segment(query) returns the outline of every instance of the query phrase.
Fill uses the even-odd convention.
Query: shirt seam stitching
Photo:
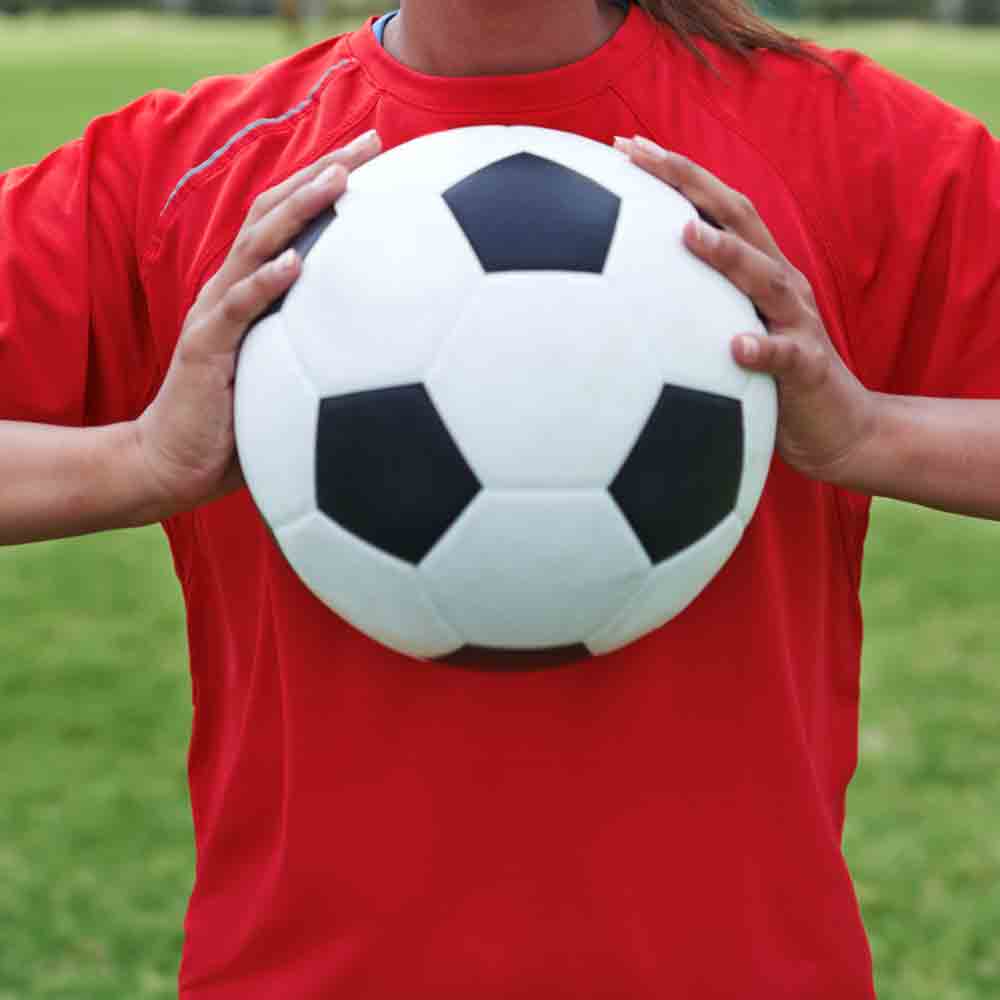
[[[198,175],[188,190],[195,190],[230,167],[240,153],[251,145],[255,137],[294,131],[310,108],[318,108],[320,102],[314,101],[301,113],[280,123],[278,127],[255,131],[247,136],[222,158],[219,165]],[[182,306],[181,316],[186,317],[211,272],[211,268],[230,247],[245,219],[241,219],[234,233],[228,233],[195,261],[194,268],[195,279]],[[159,255],[166,235],[180,215],[182,206],[189,196],[179,196],[172,211],[171,218],[160,227],[140,259],[140,276],[145,288],[151,284],[150,271]],[[375,95],[367,100],[357,114],[323,134],[316,144],[317,148],[324,148],[336,142],[337,137],[345,135],[369,114],[377,101]],[[167,367],[157,352],[155,372],[143,396],[146,406],[154,398],[157,388],[165,378]],[[276,182],[280,183],[311,161],[295,160],[290,170]]]
[[[227,169],[246,149],[250,148],[261,138],[290,131],[320,106],[322,96],[332,80],[343,75],[340,71],[358,63],[354,56],[342,58],[325,72],[325,76],[289,115],[276,116],[274,120],[257,119],[263,123],[251,128],[251,123],[231,135],[219,149],[221,153],[208,156],[192,169],[204,166],[201,171],[190,176],[187,183],[178,182],[162,208],[153,231],[140,258],[143,273],[148,264],[160,254],[166,234],[180,214],[183,206],[195,191]]]
[[[205,282],[211,266],[217,262],[229,249],[244,220],[241,219],[236,231],[222,238],[201,256],[200,262],[196,264],[195,271],[197,276],[193,292],[194,298]],[[359,122],[369,115],[375,102],[371,100],[365,102],[360,111],[345,122],[326,132],[316,144],[316,148],[325,148],[336,143],[339,138],[347,134],[356,127]],[[275,184],[282,183],[301,169],[315,160],[317,156],[307,158],[295,159],[288,171],[277,178]],[[326,155],[320,152],[318,156]]]

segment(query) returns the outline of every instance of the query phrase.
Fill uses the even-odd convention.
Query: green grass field
[[[181,919],[192,876],[193,857],[184,770],[190,707],[181,606],[162,537],[153,528],[0,552],[0,1000],[166,998],[174,995]],[[861,769],[851,792],[847,847],[873,943],[881,1000],[993,1000],[1000,995],[1000,632],[1000,526],[885,503],[877,504],[863,583],[867,617]],[[123,15],[0,20],[0,168],[31,161],[78,133],[88,119],[154,87],[182,88],[204,74],[250,68],[286,53],[291,43],[274,24],[223,20],[188,21]],[[1000,128],[1000,32],[947,30],[905,25],[810,27],[811,37],[864,50]]]

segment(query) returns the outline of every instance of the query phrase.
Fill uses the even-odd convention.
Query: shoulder
[[[830,49],[805,40],[801,56],[761,50],[743,57],[706,43],[698,43],[707,59],[707,66],[690,56],[681,80],[689,93],[738,131],[762,144],[782,147],[808,159],[809,150],[826,155],[835,147],[844,148],[849,162],[858,162],[858,153],[900,154],[898,140],[925,134],[930,130],[985,129],[980,122],[917,84],[884,67],[861,52],[845,49]]]
[[[336,100],[347,96],[344,87],[356,62],[346,44],[346,36],[338,36],[319,43],[286,58],[273,62],[247,74],[209,77],[200,81],[183,94],[176,96],[167,116],[167,123],[173,127],[190,127],[208,137],[217,138],[250,121],[286,116],[302,105],[320,98]]]
[[[154,93],[115,116],[119,128],[129,122],[140,198],[134,212],[139,270],[158,337],[169,348],[197,291],[223,258],[256,196],[363,130],[366,115],[378,99],[340,36],[244,75],[214,77],[203,80],[184,93]]]
[[[149,271],[161,258],[167,246],[174,245],[197,268],[209,267],[235,234],[256,196],[359,132],[377,96],[348,48],[346,35],[326,41],[246,75],[213,77],[200,82],[184,94],[165,95],[146,130],[149,140],[146,159],[149,178],[141,212],[149,237],[143,244],[143,271]]]
[[[73,168],[77,160],[91,165],[87,172],[93,188],[106,190],[120,200],[135,202],[127,212],[134,219],[138,236],[158,230],[166,214],[200,175],[213,173],[265,138],[288,133],[322,109],[327,122],[350,121],[352,107],[364,101],[365,83],[342,35],[244,75],[217,76],[202,80],[183,93],[164,90],[152,91],[118,110],[93,118],[80,140],[66,146],[26,173],[33,180]],[[8,186],[24,178],[7,175]]]
[[[969,302],[983,310],[995,284],[995,265],[983,264],[981,250],[1000,201],[1000,143],[978,119],[859,53],[810,46],[811,60],[764,52],[749,60],[719,55],[717,75],[698,67],[684,75],[685,94],[729,136],[735,135],[767,164],[794,198],[811,244],[820,250],[832,279],[827,319],[836,314],[844,335],[839,345],[868,386],[911,392],[974,384],[973,376],[939,371],[928,360],[942,355],[943,330],[971,340],[976,324]]]
[[[221,168],[244,150],[276,136],[288,135],[321,112],[326,122],[350,121],[353,109],[364,102],[368,95],[365,81],[342,37],[331,39],[245,75],[213,77],[200,82],[183,95],[172,95],[162,104],[156,125],[159,144],[170,162],[173,182],[165,193],[163,208],[168,210],[198,176]]]

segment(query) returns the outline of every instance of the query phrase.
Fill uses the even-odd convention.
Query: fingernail
[[[294,248],[288,248],[274,261],[275,265],[278,271],[284,273],[288,272],[294,269],[296,261],[297,255]]]
[[[348,151],[355,152],[374,142],[378,132],[374,129],[371,129],[354,139],[346,148]]]
[[[613,144],[616,149],[623,152],[627,152],[630,145],[630,140],[621,136],[614,136]]]
[[[696,222],[696,232],[699,242],[705,247],[709,249],[715,248],[718,244],[720,240],[720,233],[718,229],[703,221]]]
[[[667,155],[667,151],[660,146],[650,140],[638,135],[636,135],[632,140],[637,147],[650,155],[663,160]]]
[[[754,337],[747,336],[743,336],[739,338],[739,345],[743,360],[747,362],[755,362],[760,354],[760,346]]]
[[[319,188],[325,188],[332,187],[339,183],[346,172],[343,166],[339,164],[333,164],[322,171],[318,176],[313,183]]]

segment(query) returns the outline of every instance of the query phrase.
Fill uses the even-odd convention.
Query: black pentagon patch
[[[638,440],[609,489],[654,564],[663,561],[704,536],[734,509],[742,476],[744,431],[741,402],[734,398],[666,384]]]
[[[305,260],[311,250],[330,224],[336,217],[335,210],[331,207],[321,213],[310,221],[288,245],[296,250],[301,260]],[[254,322],[258,322],[264,318],[279,311],[283,305],[288,292],[284,292],[273,301]]]
[[[591,653],[583,643],[563,646],[524,650],[519,650],[467,645],[448,655],[437,658],[436,662],[456,666],[488,670],[526,671],[563,666],[591,658]]]
[[[520,153],[493,163],[465,178],[446,191],[443,196],[487,273],[510,271],[573,271],[599,274],[603,271],[620,211],[620,197],[589,178],[562,165],[530,153]]]
[[[455,444],[423,385],[414,384],[324,398],[320,403],[317,433],[316,462],[317,506],[342,527],[376,547],[414,564],[425,556],[482,487]]]

